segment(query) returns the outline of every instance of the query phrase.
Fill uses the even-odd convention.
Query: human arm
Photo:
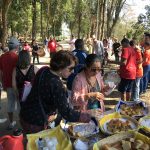
[[[89,122],[90,120],[90,115],[88,114],[76,111],[75,111],[69,107],[69,103],[67,101],[66,93],[65,88],[64,88],[62,83],[61,82],[57,80],[58,81],[54,80],[56,81],[50,81],[56,84],[51,84],[51,91],[53,94],[52,93],[52,98],[55,104],[55,106],[58,110],[58,111],[64,119],[65,119],[71,122]]]
[[[1,63],[2,59],[2,55],[0,58],[0,81],[2,84],[2,61]]]
[[[61,47],[63,50],[63,46],[57,42],[56,41],[56,45],[57,47]]]
[[[0,69],[0,81],[2,84],[2,71]]]
[[[127,60],[129,56],[129,53],[128,48],[123,48],[122,51],[121,59],[120,66],[123,66],[127,64]]]
[[[12,86],[15,91],[17,98],[18,100],[19,96],[19,95],[16,83],[16,67],[15,67],[12,74]]]
[[[148,60],[149,62],[150,50],[145,50],[145,52],[143,54],[143,64],[147,64]]]
[[[143,61],[141,50],[137,49],[136,56],[136,64],[138,65],[144,62]]]

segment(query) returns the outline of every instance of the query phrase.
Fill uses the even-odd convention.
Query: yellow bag
[[[28,134],[27,137],[28,141],[27,146],[27,150],[37,150],[37,147],[35,142],[39,137],[43,138],[47,137],[51,138],[52,137],[56,137],[58,142],[57,147],[56,145],[56,150],[73,150],[72,145],[72,144],[69,138],[61,128],[62,127],[58,126],[52,129],[45,130],[34,134]]]

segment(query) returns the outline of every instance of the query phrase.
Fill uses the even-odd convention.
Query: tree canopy
[[[126,0],[66,0],[28,0],[24,1],[20,0],[0,0],[1,2],[0,6],[1,12],[0,27],[0,39],[4,46],[9,32],[10,36],[14,35],[34,38],[40,37],[42,40],[46,36],[48,37],[52,35],[55,36],[60,36],[62,33],[62,28],[61,30],[62,23],[67,23],[66,24],[70,30],[71,34],[75,35],[79,38],[86,37],[84,36],[95,34],[99,40],[101,39],[112,36],[116,33],[116,28],[120,29],[121,23],[121,18],[120,14],[122,10],[126,4]],[[150,6],[146,6],[147,13],[144,15],[141,14],[138,19],[138,22],[132,26],[133,29],[126,32],[131,33],[136,35],[140,33],[137,33],[149,28],[150,24],[150,21],[147,21],[143,24],[145,18],[148,20],[150,19]]]

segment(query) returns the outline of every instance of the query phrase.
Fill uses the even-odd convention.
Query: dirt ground
[[[111,94],[112,95],[110,95],[106,97],[104,103],[105,101],[105,105],[107,110],[110,109],[114,108],[118,101],[119,99],[120,101],[120,95],[116,88]],[[0,119],[5,118],[7,118],[6,107],[7,109],[7,101],[6,94],[3,90],[2,93],[1,104],[0,115]],[[8,134],[12,134],[12,130],[7,131],[8,121],[4,122],[6,123],[0,123],[0,136],[2,136]],[[150,105],[150,89],[148,88],[147,92],[141,96],[141,99],[146,102],[148,102],[148,100]],[[41,64],[36,66],[40,67],[39,68],[44,65],[48,65],[49,59],[48,57],[43,57],[45,58],[40,58]],[[20,128],[18,113],[16,111],[15,113],[15,119],[17,122],[17,124],[15,128]],[[112,69],[110,70],[114,70],[116,69],[116,65],[110,65],[106,68],[105,69],[106,71]]]

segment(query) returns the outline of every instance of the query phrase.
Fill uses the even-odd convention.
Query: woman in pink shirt
[[[97,108],[102,110],[100,111],[104,111],[104,104],[103,102],[104,98],[103,91],[104,93],[104,89],[108,88],[106,86],[105,87],[101,76],[100,70],[101,72],[101,65],[99,57],[95,54],[92,54],[88,55],[85,61],[86,65],[84,70],[77,75],[74,80],[72,90],[72,104],[76,110],[84,110],[97,109]]]

